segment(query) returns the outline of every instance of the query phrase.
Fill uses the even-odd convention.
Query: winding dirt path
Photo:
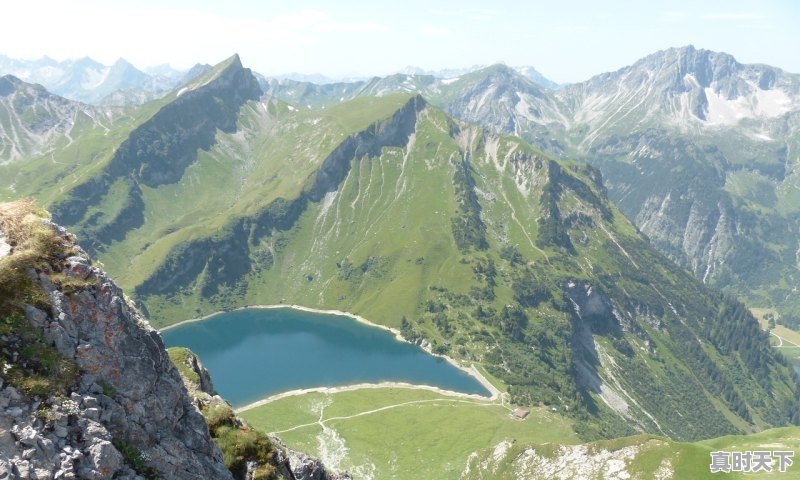
[[[462,403],[481,407],[500,406],[510,411],[514,411],[503,403],[499,403],[491,401],[473,401],[453,399],[452,400],[444,399],[428,399],[424,400],[418,400],[389,405],[351,415],[334,417],[323,419],[321,411],[320,417],[317,421],[299,425],[287,429],[271,432],[269,434],[276,435],[316,425],[324,426],[325,423],[333,421],[346,420],[380,412],[409,405],[430,403],[433,406],[452,406],[453,403]]]
[[[774,346],[776,348],[785,347],[789,348],[794,347],[800,347],[800,345],[780,336],[772,331],[768,332],[774,336],[778,339],[779,344]],[[784,343],[788,344],[789,345],[784,345]]]

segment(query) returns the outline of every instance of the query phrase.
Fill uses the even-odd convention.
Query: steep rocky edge
[[[328,472],[320,461],[300,452],[288,448],[276,437],[267,437],[251,428],[239,417],[234,414],[232,408],[214,389],[211,377],[196,355],[188,349],[180,347],[173,347],[168,350],[168,354],[179,371],[192,400],[204,414],[217,441],[229,443],[225,437],[230,437],[232,433],[239,436],[268,440],[271,446],[261,462],[253,452],[238,452],[242,461],[238,461],[237,468],[233,468],[234,478],[245,480],[264,478],[270,474],[288,480],[351,480],[349,475]],[[225,460],[237,461],[231,453],[225,452],[225,456],[230,458]]]
[[[3,367],[0,420],[0,478],[134,478],[138,474],[153,478],[231,478],[199,412],[190,402],[178,372],[169,359],[159,335],[103,271],[93,266],[84,251],[74,243],[74,238],[63,229],[39,217],[29,203],[4,204],[0,210],[0,225],[8,247],[0,265],[0,284],[3,326]]]

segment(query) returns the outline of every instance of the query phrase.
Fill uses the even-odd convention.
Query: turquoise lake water
[[[166,346],[184,346],[194,351],[211,374],[216,390],[234,406],[242,406],[270,395],[294,389],[392,381],[430,385],[453,391],[489,396],[489,392],[474,378],[443,360],[428,354],[418,347],[395,339],[390,332],[363,324],[345,316],[311,313],[290,309],[250,309],[220,314],[202,321],[183,325],[161,333]]]

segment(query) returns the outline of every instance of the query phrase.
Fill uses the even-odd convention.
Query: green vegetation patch
[[[149,458],[132,444],[124,440],[118,439],[113,441],[114,447],[121,453],[126,464],[131,467],[134,471],[148,480],[157,480],[163,478],[160,473],[156,468],[149,466]]]
[[[167,350],[170,359],[178,370],[194,402],[198,405],[208,427],[210,435],[222,453],[226,467],[234,474],[235,478],[244,478],[249,464],[251,465],[253,476],[248,478],[255,480],[271,480],[277,478],[275,448],[267,435],[252,428],[242,421],[225,401],[200,390],[200,377],[192,366],[196,360],[196,356],[191,350],[180,347],[172,347]]]
[[[37,280],[31,275],[44,270],[53,271],[51,266],[69,255],[72,247],[56,234],[51,227],[43,222],[45,213],[37,209],[32,201],[19,201],[7,204],[0,204],[0,228],[12,250],[11,254],[0,258],[0,334],[0,360],[4,366],[4,376],[8,382],[29,395],[43,397],[64,394],[78,380],[79,372],[76,362],[62,356],[54,347],[46,342],[40,329],[33,326],[25,315],[25,305],[33,306],[45,311],[49,311],[49,302]],[[67,278],[59,276],[52,279],[57,283],[69,283]]]
[[[458,479],[470,453],[506,440],[522,442],[579,442],[568,420],[544,408],[535,408],[525,421],[512,418],[510,408],[498,403],[450,397],[425,390],[402,388],[377,388],[346,391],[330,394],[313,393],[281,399],[239,414],[258,430],[276,433],[290,447],[301,449],[326,461],[334,461],[333,469],[373,474],[375,478],[414,479],[421,478]],[[344,457],[334,457],[335,452],[344,453]]]

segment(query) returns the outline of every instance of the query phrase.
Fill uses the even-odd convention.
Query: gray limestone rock
[[[200,413],[191,401],[177,371],[168,358],[160,336],[104,272],[93,267],[86,253],[75,245],[75,255],[52,263],[40,273],[31,275],[40,285],[50,301],[49,311],[29,305],[24,309],[28,319],[61,354],[79,366],[80,376],[68,398],[33,399],[8,386],[0,390],[0,479],[46,478],[75,479],[137,478],[137,474],[126,465],[116,444],[134,450],[166,479],[227,479],[231,477]],[[88,282],[67,294],[48,278],[50,271]],[[74,241],[62,228],[52,227],[68,243]]]

